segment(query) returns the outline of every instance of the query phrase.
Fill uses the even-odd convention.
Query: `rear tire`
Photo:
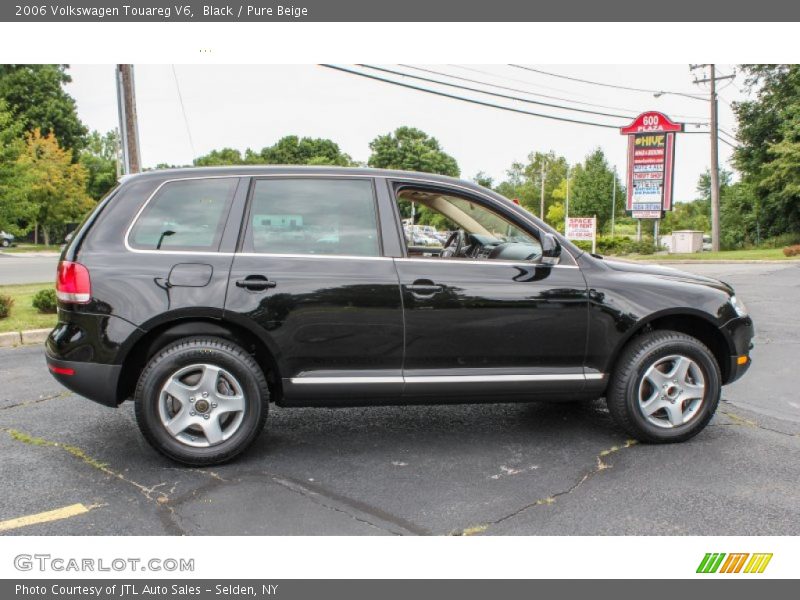
[[[208,466],[228,461],[243,452],[256,438],[263,428],[268,410],[269,393],[263,372],[250,354],[236,344],[220,338],[203,337],[183,339],[166,347],[150,360],[139,378],[134,397],[137,423],[146,440],[158,451],[173,460],[192,466]]]
[[[5,239],[0,240],[0,246],[3,246],[1,247],[6,248],[10,246],[10,244],[9,240],[4,238]]]
[[[639,336],[631,341],[620,355],[607,392],[607,405],[612,418],[624,430],[639,441],[654,443],[673,443],[688,440],[704,429],[716,411],[721,393],[721,373],[713,353],[697,339],[685,334],[673,331],[656,331]]]

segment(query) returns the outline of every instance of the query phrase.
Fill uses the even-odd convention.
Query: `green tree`
[[[721,245],[724,249],[734,249],[756,245],[760,242],[759,205],[759,200],[750,183],[741,180],[722,189],[720,213]]]
[[[747,74],[746,87],[756,95],[753,100],[734,104],[738,122],[738,137],[741,145],[734,153],[735,164],[741,172],[744,185],[737,191],[754,193],[755,198],[741,203],[738,208],[750,207],[752,214],[742,216],[742,220],[755,221],[764,236],[800,233],[800,187],[798,183],[798,159],[800,152],[800,65],[795,64],[743,65],[739,68]]]
[[[598,230],[605,230],[610,229],[613,187],[616,186],[616,218],[622,218],[625,214],[624,189],[617,175],[610,169],[603,151],[599,148],[586,157],[584,163],[576,165],[570,173],[570,215],[588,217],[596,215],[598,219]]]
[[[565,205],[561,202],[553,202],[547,210],[546,218],[546,222],[559,231],[563,233],[565,226]]]
[[[116,131],[113,130],[101,135],[98,131],[92,131],[87,138],[86,144],[79,154],[79,163],[87,170],[87,191],[90,197],[96,201],[103,197],[106,193],[116,185],[117,179],[117,158],[118,136]]]
[[[32,209],[26,198],[20,193],[22,188],[21,177],[22,170],[18,164],[17,160],[24,146],[22,139],[22,128],[21,124],[8,109],[4,100],[0,99],[0,230],[19,236],[26,233],[25,224],[32,217]]]
[[[494,179],[484,172],[480,170],[473,178],[473,180],[476,184],[489,189],[493,189]]]
[[[516,200],[524,207],[532,207],[537,196],[537,191],[534,182],[528,179],[525,173],[525,165],[520,162],[514,162],[506,172],[507,178],[496,187],[496,191],[509,199]]]
[[[195,166],[214,166],[237,165],[244,164],[244,160],[240,151],[232,148],[223,148],[219,150],[213,150],[207,154],[198,158],[193,161]]]
[[[677,230],[698,230],[706,232],[710,231],[711,226],[710,221],[710,204],[708,200],[703,198],[688,202],[677,202],[673,204],[673,209],[667,212],[659,227],[660,233],[667,234]]]
[[[376,137],[369,145],[372,152],[368,162],[370,167],[435,173],[457,177],[461,173],[455,159],[443,151],[438,141],[421,130],[405,126],[398,128],[392,133]]]
[[[354,162],[350,156],[342,152],[338,144],[329,139],[292,136],[285,136],[271,146],[264,147],[259,152],[249,148],[245,150],[244,155],[238,150],[230,148],[215,150],[194,160],[195,166],[212,166],[258,164],[312,165],[355,166]]]
[[[770,161],[762,166],[762,176],[758,187],[759,195],[769,212],[764,221],[771,235],[800,232],[800,103],[787,113],[788,120],[781,125],[781,140],[770,144],[767,152]]]
[[[257,153],[248,149],[245,154],[245,162],[251,164],[321,165],[350,166],[354,163],[350,156],[342,152],[338,144],[329,139],[291,136],[285,136],[273,145],[265,148]]]
[[[533,213],[540,216],[541,208],[541,191],[542,181],[544,181],[544,211],[547,216],[548,209],[555,201],[553,194],[559,187],[566,177],[569,166],[566,159],[562,156],[557,156],[553,150],[547,153],[535,152],[530,154],[524,172],[527,179],[537,189],[537,194],[532,206],[525,206]]]
[[[62,233],[65,225],[79,220],[95,205],[86,190],[88,175],[82,164],[72,162],[71,151],[60,147],[56,138],[53,134],[42,135],[38,128],[25,135],[25,146],[16,162],[21,170],[19,181],[27,203],[31,205],[34,222],[42,232],[45,244],[50,244],[52,235]]]
[[[71,81],[66,65],[0,65],[0,98],[4,99],[13,115],[19,120],[24,131],[31,131],[38,128],[45,133],[53,133],[65,149],[82,149],[87,130],[78,117],[74,99],[64,90],[63,85]]]
[[[554,194],[563,184],[569,167],[567,160],[563,156],[559,156],[553,151],[545,153],[536,151],[529,154],[526,163],[514,162],[507,172],[507,179],[497,186],[497,191],[507,197],[518,200],[522,206],[535,215],[540,216],[541,206],[542,179],[544,175],[544,183],[545,215],[547,215],[550,207],[561,199],[557,198]]]

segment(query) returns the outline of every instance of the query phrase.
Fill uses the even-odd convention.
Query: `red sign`
[[[627,210],[642,218],[660,218],[661,212],[672,209],[672,199],[675,133],[683,131],[683,124],[673,122],[664,114],[652,111],[641,114],[629,126],[621,128],[620,132],[628,137]]]

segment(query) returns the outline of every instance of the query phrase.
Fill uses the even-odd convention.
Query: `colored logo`
[[[773,556],[773,553],[732,553],[728,554],[724,553],[706,553],[704,557],[701,561],[696,571],[698,573],[763,573]]]

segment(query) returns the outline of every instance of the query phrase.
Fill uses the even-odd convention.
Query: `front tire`
[[[713,353],[697,339],[685,334],[673,331],[655,331],[635,338],[623,351],[615,368],[607,394],[607,404],[613,420],[629,434],[640,441],[654,443],[673,443],[688,440],[703,430],[715,413],[721,394],[721,373]]]
[[[234,343],[218,338],[204,337],[181,340],[166,347],[150,360],[139,379],[134,396],[137,423],[145,438],[157,451],[174,460],[192,466],[206,466],[226,462],[243,452],[261,432],[268,412],[269,393],[263,372],[250,354]]]

